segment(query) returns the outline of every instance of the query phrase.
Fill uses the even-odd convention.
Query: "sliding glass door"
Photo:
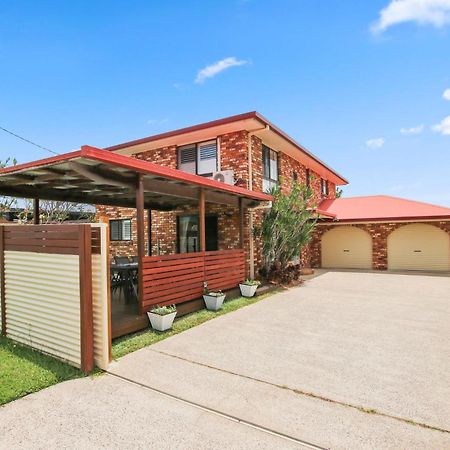
[[[178,249],[178,253],[186,253],[197,252],[200,250],[199,239],[199,220],[198,215],[187,215],[185,216],[178,216],[177,221]],[[205,231],[206,251],[218,250],[218,229],[217,216],[206,216],[205,221]]]

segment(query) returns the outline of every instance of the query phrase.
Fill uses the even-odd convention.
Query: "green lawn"
[[[82,376],[82,373],[77,369],[51,357],[40,353],[20,344],[16,343],[9,339],[0,336],[0,405],[4,404],[13,400],[24,396],[65,380],[76,378]]]
[[[279,291],[274,291],[257,297],[247,298],[241,297],[231,300],[225,302],[222,309],[217,312],[209,311],[204,309],[187,315],[175,320],[172,330],[164,332],[160,332],[150,329],[130,335],[119,338],[113,341],[112,346],[112,353],[113,359],[117,359],[127,354],[160,341],[166,338],[184,331],[219,316],[241,308],[259,301]]]
[[[7,338],[0,336],[0,405],[4,404],[29,394],[66,380],[82,377],[81,371],[52,357],[40,353],[26,346],[21,345]],[[198,325],[214,318],[257,302],[273,294],[273,292],[261,296],[250,298],[242,297],[225,302],[222,309],[217,312],[201,310],[185,316],[175,321],[172,330],[165,332],[158,332],[150,329],[117,339],[112,344],[113,358],[115,359]]]

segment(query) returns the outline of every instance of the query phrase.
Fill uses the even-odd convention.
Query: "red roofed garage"
[[[325,200],[319,205],[318,212],[322,218],[319,223],[311,247],[311,262],[313,267],[360,269],[433,271],[450,272],[450,208],[414,201],[387,196],[372,196],[366,197],[344,198]]]

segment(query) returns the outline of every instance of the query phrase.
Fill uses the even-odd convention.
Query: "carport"
[[[39,218],[39,200],[56,200],[90,204],[135,207],[137,212],[138,279],[138,296],[139,316],[145,320],[133,321],[126,331],[131,332],[146,326],[145,313],[156,304],[181,304],[201,297],[205,280],[212,289],[227,289],[236,286],[245,275],[244,232],[244,216],[246,209],[271,200],[271,196],[154,164],[85,145],[78,151],[0,170],[0,195],[34,199],[35,218]],[[28,339],[26,343],[45,342],[48,352],[67,359],[87,371],[92,370],[95,344],[103,348],[111,343],[111,308],[109,290],[109,259],[107,225],[100,226],[101,232],[92,231],[100,225],[40,225],[37,219],[33,225],[0,227],[0,260],[2,333],[12,336],[17,329],[16,338]],[[173,210],[186,205],[197,208],[199,216],[200,251],[187,255],[145,255],[145,210]],[[240,248],[206,252],[205,247],[205,203],[214,203],[236,206],[239,216],[239,236]],[[58,342],[68,333],[67,325],[73,338],[67,345],[67,351],[61,353]],[[47,304],[40,301],[45,292],[44,287],[55,295],[54,300]],[[64,294],[69,291],[75,294],[67,298],[67,308],[58,301],[58,293]],[[21,268],[26,262],[28,276],[17,283]],[[71,276],[54,274],[64,264]],[[27,290],[27,302],[20,300],[26,283],[33,287]],[[42,320],[37,324],[31,311],[38,314]],[[50,331],[59,326],[61,333],[57,336]],[[29,339],[25,332],[29,329],[31,333]]]

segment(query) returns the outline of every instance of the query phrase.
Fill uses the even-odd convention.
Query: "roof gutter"
[[[286,140],[303,152],[309,157],[332,173],[344,183],[342,184],[348,184],[348,180],[335,171],[306,148],[288,135],[256,111],[255,111],[245,113],[216,120],[163,133],[140,139],[127,142],[122,144],[106,147],[105,150],[110,151],[114,151],[141,144],[152,142],[177,136],[214,127],[248,119],[256,119],[267,129],[272,131],[282,138]]]

